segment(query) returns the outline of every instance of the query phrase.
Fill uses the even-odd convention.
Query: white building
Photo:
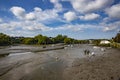
[[[110,44],[110,41],[106,40],[103,40],[99,43],[102,44]]]

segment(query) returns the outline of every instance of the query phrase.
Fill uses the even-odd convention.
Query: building
[[[103,40],[99,43],[102,44],[110,44],[110,41],[106,40]]]

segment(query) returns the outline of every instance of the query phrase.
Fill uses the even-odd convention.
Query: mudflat
[[[91,58],[77,59],[73,61],[72,67],[67,68],[65,72],[64,73],[64,80],[120,80],[120,50],[118,49],[109,49],[109,50],[104,53],[104,54],[100,56],[96,56]]]
[[[40,50],[41,48],[33,46],[24,46],[18,45],[20,46],[14,46],[3,49],[1,49],[1,52],[4,53],[4,51],[8,51],[12,53],[11,54],[7,56],[0,58],[0,80],[120,80],[120,49],[110,48],[106,48],[105,51],[101,51],[101,48],[103,47],[99,47],[95,48],[94,46],[90,45],[82,44],[84,45],[75,45],[72,47],[66,47],[65,49],[53,50],[32,52],[34,50]],[[95,55],[93,56],[88,56],[84,54],[84,49],[89,49],[90,51],[95,53]]]

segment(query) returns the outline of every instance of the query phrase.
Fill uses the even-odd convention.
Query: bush
[[[99,46],[108,47],[110,47],[110,44],[99,44]]]
[[[25,38],[23,41],[24,44],[35,44],[35,42],[34,38]]]
[[[0,34],[0,46],[10,45],[11,44],[11,40],[9,36],[5,34],[1,33]]]

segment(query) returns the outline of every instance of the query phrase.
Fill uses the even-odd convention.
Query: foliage
[[[24,39],[26,38],[23,37],[11,37],[11,43],[14,44],[22,44]]]
[[[24,38],[23,43],[26,44],[35,44],[36,43],[34,38]]]
[[[32,38],[28,37],[10,37],[2,33],[0,33],[0,45],[8,45],[12,43],[13,44],[37,44],[41,45],[50,44],[62,43],[69,44],[79,44],[88,43],[88,40],[77,40],[72,38],[66,37],[68,36],[62,35],[60,34],[55,37],[50,37],[44,36],[40,34]]]
[[[9,45],[11,44],[11,40],[9,36],[5,34],[1,33],[0,34],[0,46]]]
[[[115,38],[113,38],[114,41],[120,43],[120,32],[116,34],[118,35],[115,36]]]
[[[63,36],[59,34],[60,35],[58,35],[54,38],[54,42],[57,43],[63,43],[65,38],[67,38],[67,36]]]
[[[109,44],[99,44],[99,46],[108,47],[112,46]]]
[[[36,40],[37,44],[51,44],[52,42],[52,40],[46,36],[43,36],[39,34],[40,35],[35,36],[34,39]]]
[[[65,44],[71,44],[72,43],[72,39],[70,38],[65,38],[64,41]]]
[[[95,40],[93,40],[93,44],[97,45],[98,46],[99,45],[101,40],[99,39]]]

